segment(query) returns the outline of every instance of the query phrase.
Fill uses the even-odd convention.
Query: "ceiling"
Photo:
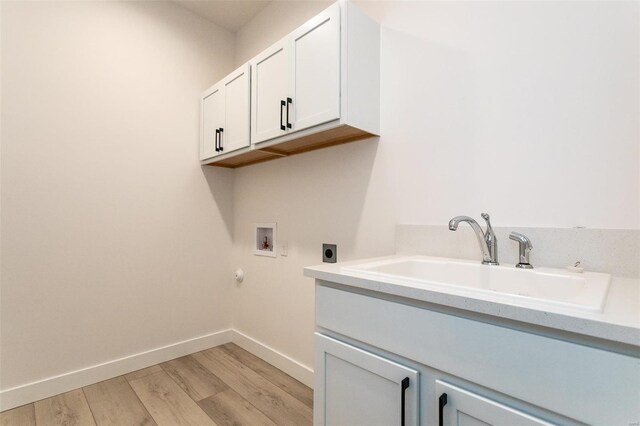
[[[187,9],[219,26],[224,28],[232,32],[236,32],[241,28],[270,3],[270,1],[264,0],[257,1],[245,0],[173,0],[178,4]]]

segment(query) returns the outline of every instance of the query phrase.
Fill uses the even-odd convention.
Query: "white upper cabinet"
[[[250,108],[250,73],[248,63],[224,80],[225,102],[225,123],[220,143],[222,152],[230,152],[250,145],[249,106]]]
[[[203,96],[201,102],[201,130],[200,153],[200,159],[203,160],[210,158],[216,155],[218,151],[219,128],[224,125],[224,91],[222,85],[218,84],[208,90]]]
[[[202,101],[203,122],[202,126],[201,159],[204,164],[233,168],[379,135],[380,51],[380,26],[365,15],[349,0],[340,0],[249,61],[249,63],[203,94]]]
[[[306,23],[252,60],[252,143],[258,143],[340,118],[340,5],[337,3]]]
[[[334,4],[250,61],[252,76],[252,133],[251,140],[257,149],[272,147],[271,151],[286,155],[294,153],[296,149],[307,150],[316,144],[333,141],[377,135],[379,130],[379,26],[348,1],[341,1]],[[317,137],[295,144],[279,145],[284,142],[297,140],[311,135]]]
[[[302,26],[292,33],[289,40],[292,58],[290,68],[289,100],[291,132],[301,130],[340,118],[340,6],[336,4],[331,7]]]
[[[250,114],[250,76],[249,65],[245,64],[203,93],[201,100],[201,126],[200,159],[205,160],[233,151],[250,146],[250,128],[249,124]]]
[[[285,113],[289,82],[289,48],[285,39],[262,53],[251,61],[252,73],[252,111],[251,115],[252,143],[258,142],[274,138],[283,134],[286,130]]]

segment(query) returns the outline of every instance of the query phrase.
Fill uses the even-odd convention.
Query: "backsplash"
[[[504,265],[515,265],[518,261],[518,244],[508,238],[511,231],[521,232],[532,240],[533,248],[531,255],[531,265],[540,266],[560,268],[580,262],[585,271],[604,272],[617,276],[636,278],[640,277],[640,230],[597,229],[577,228],[549,228],[493,227],[497,237],[499,262]],[[454,232],[450,231],[446,225],[396,225],[396,254],[408,255],[413,254],[482,260],[482,257],[476,236],[467,224],[463,224]]]

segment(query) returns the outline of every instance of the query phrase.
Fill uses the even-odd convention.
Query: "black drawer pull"
[[[448,394],[444,393],[439,397],[439,426],[443,426],[443,411],[444,407],[447,403],[447,395]]]
[[[280,129],[284,131],[286,128],[284,124],[283,123],[283,109],[286,104],[287,103],[283,100],[281,100],[280,109]]]
[[[216,129],[215,132],[215,151],[218,152],[220,151],[219,146],[219,138],[220,132],[219,134],[219,129]]]
[[[410,381],[409,377],[407,377],[402,380],[401,385],[401,426],[405,426],[405,411],[406,390],[410,385]]]
[[[292,103],[292,98],[289,98],[288,96],[287,100],[286,117],[286,127],[288,128],[292,128],[292,124],[290,123],[289,116],[289,112],[290,106]]]
[[[223,128],[220,128],[219,131],[219,151],[222,152],[223,150],[222,140]]]

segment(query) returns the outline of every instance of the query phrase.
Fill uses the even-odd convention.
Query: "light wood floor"
[[[215,425],[310,425],[312,421],[313,390],[234,344],[226,344],[141,370],[0,413],[0,425],[36,425],[40,426],[59,425]]]

